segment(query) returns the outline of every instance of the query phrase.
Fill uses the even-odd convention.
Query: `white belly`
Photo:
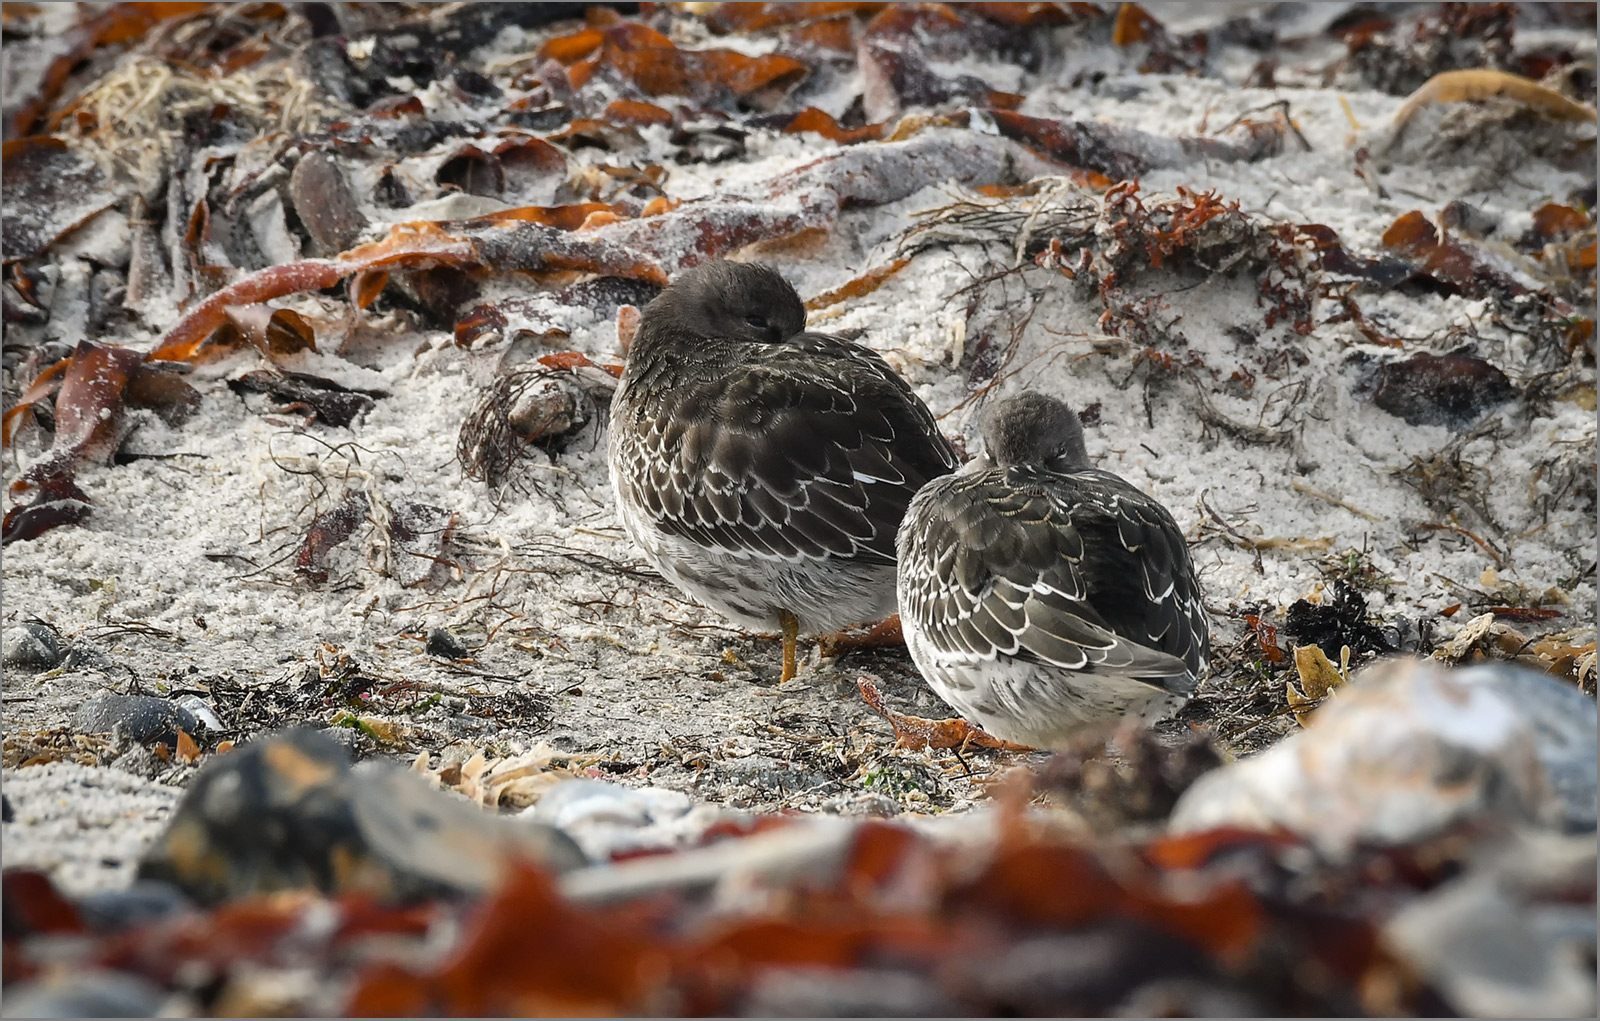
[[[965,719],[1000,739],[1041,749],[1061,748],[1073,733],[1086,724],[1132,715],[1156,720],[1180,706],[1182,698],[1146,682],[1102,672],[1078,671],[1027,662],[1004,656],[986,659],[952,657],[935,648],[911,616],[902,616],[902,627],[911,657],[929,686]]]

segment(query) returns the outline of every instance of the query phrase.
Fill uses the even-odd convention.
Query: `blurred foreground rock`
[[[202,903],[218,903],[246,895],[307,888],[329,894],[361,893],[392,901],[484,891],[501,879],[510,862],[522,857],[558,873],[583,863],[583,854],[564,833],[538,823],[503,821],[393,765],[373,762],[351,770],[347,750],[318,732],[297,729],[265,736],[210,761],[190,785],[169,826],[139,866],[141,878],[171,882]]]
[[[1596,1008],[1594,956],[1597,938],[1595,908],[1596,842],[1593,836],[1561,836],[1548,833],[1522,836],[1484,850],[1473,868],[1401,910],[1383,929],[1386,943],[1463,1015],[1517,1017],[1594,1016]]]
[[[1260,754],[1204,776],[1179,799],[1170,824],[1175,833],[1196,832],[1223,826],[1288,829],[1329,854],[1344,854],[1361,845],[1407,845],[1467,822],[1491,831],[1526,826],[1593,833],[1596,823],[1596,703],[1574,688],[1537,671],[1499,664],[1449,670],[1425,661],[1395,659],[1368,668],[1318,710],[1308,728]]]

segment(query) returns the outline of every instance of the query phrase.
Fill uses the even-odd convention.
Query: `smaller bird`
[[[796,637],[884,619],[895,611],[895,539],[906,506],[927,480],[954,470],[959,462],[922,401],[878,354],[844,339],[806,331],[806,307],[784,278],[768,267],[717,260],[701,264],[680,276],[644,309],[611,410],[609,460],[620,521],[651,563],[683,591],[737,623],[753,629],[780,629],[784,640],[783,683],[796,673]]]
[[[1066,404],[1041,394],[1026,391],[990,408],[981,425],[986,454],[958,473],[931,481],[913,499],[898,534],[897,586],[903,631],[912,658],[931,687],[966,719],[999,740],[1035,748],[1059,747],[1081,725],[1130,713],[1156,718],[1183,703],[1208,665],[1209,637],[1201,593],[1181,530],[1163,505],[1114,474],[1094,468],[1087,455],[1081,422]]]

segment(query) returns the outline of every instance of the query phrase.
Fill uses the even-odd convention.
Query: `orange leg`
[[[843,629],[820,637],[818,643],[824,656],[833,657],[845,652],[861,649],[903,647],[904,639],[898,614],[894,614],[882,621],[865,627]]]
[[[798,632],[798,620],[789,610],[779,610],[779,617],[783,642],[783,664],[782,671],[778,684],[784,684],[797,674],[796,651]]]
[[[897,746],[917,750],[930,747],[936,749],[954,748],[961,749],[974,746],[1013,751],[1032,751],[1030,747],[1009,742],[996,738],[964,720],[957,718],[934,720],[903,714],[886,706],[881,694],[869,676],[863,675],[858,680],[858,688],[867,705],[891,723],[897,738]]]

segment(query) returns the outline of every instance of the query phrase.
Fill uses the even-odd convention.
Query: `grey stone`
[[[87,734],[110,733],[119,725],[130,740],[142,745],[164,742],[170,747],[175,746],[180,728],[192,736],[199,731],[199,723],[193,714],[173,701],[156,697],[137,695],[105,694],[86,701],[72,716],[70,725],[77,732]]]
[[[9,668],[36,673],[54,668],[62,661],[63,651],[59,637],[54,628],[37,621],[25,621],[6,628],[0,643],[0,663]]]

